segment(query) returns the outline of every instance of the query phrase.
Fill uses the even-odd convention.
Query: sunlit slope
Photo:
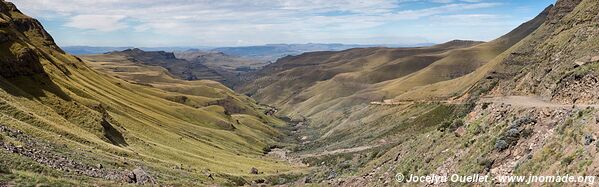
[[[249,176],[250,168],[255,167],[266,175],[289,171],[294,166],[263,157],[263,149],[276,141],[280,133],[272,127],[285,124],[271,116],[266,116],[252,100],[238,95],[220,84],[209,81],[197,81],[162,89],[130,83],[92,70],[80,59],[63,53],[54,43],[50,36],[37,21],[20,13],[13,4],[1,1],[0,38],[1,67],[0,90],[0,123],[9,127],[21,130],[43,141],[66,146],[68,150],[85,156],[75,161],[90,165],[101,164],[106,168],[117,170],[133,169],[139,166],[145,167],[159,182],[169,181],[173,183],[198,184],[202,182],[215,183],[233,183],[228,175]],[[27,178],[36,175],[34,170],[11,166],[13,175]],[[11,160],[3,160],[3,165],[15,165]],[[176,98],[184,98],[187,94],[191,99],[187,102]],[[212,173],[214,180],[209,181],[207,173]],[[187,168],[187,170],[175,169],[175,165]]]
[[[478,173],[494,175],[502,175],[539,176],[566,173],[571,176],[584,176],[597,170],[596,140],[598,111],[595,104],[599,103],[598,79],[599,75],[599,39],[599,0],[559,0],[549,11],[545,23],[521,41],[472,73],[462,77],[415,89],[400,96],[401,100],[438,100],[457,96],[461,99],[443,105],[456,106],[462,104],[472,105],[472,109],[461,119],[464,123],[456,123],[460,126],[450,130],[442,129],[457,124],[424,123],[428,125],[438,124],[437,128],[421,133],[392,133],[407,138],[386,152],[384,156],[371,163],[370,168],[365,167],[361,173],[372,176],[368,184],[377,183],[389,172],[430,173]],[[501,102],[482,97],[507,98]],[[449,115],[441,114],[424,118],[431,119]],[[516,136],[508,135],[510,131],[522,133]],[[417,121],[407,126],[420,125]],[[503,141],[510,142],[503,148]],[[346,128],[341,133],[352,129]],[[582,185],[594,185],[589,183]]]
[[[94,69],[101,72],[108,73],[115,77],[122,79],[134,84],[146,86],[159,89],[168,92],[156,92],[157,95],[165,99],[197,108],[206,108],[210,110],[216,109],[220,107],[224,108],[225,112],[229,114],[246,114],[260,117],[267,118],[255,103],[254,101],[246,96],[236,94],[231,90],[218,82],[207,80],[186,81],[174,78],[164,67],[145,65],[136,61],[132,61],[124,56],[112,54],[103,54],[101,55],[88,55],[81,57],[90,63],[86,63]]]
[[[250,81],[238,90],[251,95],[258,100],[281,108],[284,113],[295,117],[304,116],[309,116],[324,112],[323,117],[331,113],[336,113],[353,106],[397,97],[409,91],[441,82],[460,78],[473,72],[489,62],[514,45],[539,27],[546,19],[548,9],[532,20],[523,24],[509,33],[495,40],[485,43],[466,41],[454,41],[430,47],[420,48],[402,48],[396,49],[376,48],[353,49],[340,52],[326,52],[308,53],[297,56],[284,58],[254,74],[256,81]],[[464,84],[464,88],[472,85],[480,78],[476,78]],[[440,93],[445,96],[455,93]]]
[[[319,52],[307,53],[297,56],[285,57],[255,73],[251,77],[247,78],[248,82],[238,90],[247,93],[260,100],[267,103],[280,105],[284,103],[299,103],[304,99],[298,96],[312,87],[322,84],[333,84],[332,89],[339,89],[348,91],[327,92],[331,94],[347,95],[362,89],[368,85],[405,76],[424,68],[433,62],[446,56],[444,52],[454,49],[472,46],[480,43],[467,41],[456,41],[448,44],[422,48],[401,48],[397,49],[387,48],[364,48],[352,49],[339,52]]]
[[[497,39],[483,44],[468,48],[450,51],[447,57],[435,62],[430,66],[408,77],[387,82],[378,85],[372,88],[372,90],[382,90],[391,97],[395,97],[420,86],[426,86],[443,81],[455,79],[465,80],[469,78],[460,78],[463,76],[471,73],[487,64],[533,32],[543,24],[547,18],[547,16],[552,7],[551,5],[535,18],[521,25],[509,33]],[[464,88],[463,87],[447,87],[447,89],[440,87],[437,89],[448,91],[444,93],[440,92],[440,96],[454,95],[454,91],[463,91],[463,89],[452,89],[455,88]],[[463,84],[471,86],[475,82],[481,78],[478,75],[475,79]]]

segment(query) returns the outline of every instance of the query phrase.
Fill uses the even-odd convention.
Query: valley
[[[430,185],[451,186],[470,186],[466,183],[421,184],[398,181],[396,175],[487,175],[491,176],[567,174],[573,176],[599,176],[599,57],[599,0],[559,0],[528,21],[496,39],[488,41],[456,40],[429,46],[396,47],[333,45],[321,46],[317,44],[252,46],[251,54],[240,52],[240,48],[220,48],[222,52],[191,50],[181,52],[149,51],[136,48],[117,50],[100,54],[72,55],[63,51],[38,20],[24,14],[12,3],[0,0],[0,155],[0,186],[111,186],[134,185],[163,186],[412,186]],[[493,181],[481,185],[498,186],[521,184]],[[257,58],[241,58],[250,54]]]

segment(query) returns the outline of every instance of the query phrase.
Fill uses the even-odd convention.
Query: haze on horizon
[[[555,0],[520,1],[516,0],[369,0],[307,0],[303,1],[287,0],[268,1],[264,0],[225,0],[219,1],[199,0],[18,0],[13,2],[25,13],[38,18],[61,46],[85,45],[90,46],[132,46],[155,47],[182,46],[236,46],[259,45],[277,43],[333,43],[356,44],[394,44],[405,45],[423,43],[440,43],[455,39],[462,39],[488,41],[508,32],[522,23],[532,18]]]

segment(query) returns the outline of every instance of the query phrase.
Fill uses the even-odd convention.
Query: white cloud
[[[500,5],[496,3],[485,3],[478,0],[301,0],[186,0],[42,0],[19,0],[15,2],[25,13],[48,18],[70,16],[64,25],[72,28],[85,29],[107,32],[118,30],[124,32],[151,32],[165,37],[177,37],[186,36],[186,40],[172,42],[189,42],[176,45],[234,45],[241,41],[245,44],[280,43],[291,42],[296,44],[299,39],[308,42],[320,42],[327,41],[353,43],[349,38],[359,35],[375,36],[373,29],[388,23],[406,20],[412,20],[469,10],[481,9]],[[433,4],[433,7],[408,10],[401,9],[402,5],[416,1],[430,2],[434,1],[443,4]],[[380,37],[400,37],[387,34]],[[424,36],[413,36],[420,38]]]
[[[72,17],[71,17],[69,21],[64,25],[69,27],[81,29],[88,29],[100,31],[107,32],[113,31],[126,28],[127,27],[126,23],[121,22],[127,17],[123,15],[77,15]]]

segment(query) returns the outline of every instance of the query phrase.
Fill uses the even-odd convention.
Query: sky
[[[461,39],[487,41],[494,39],[508,32],[522,23],[531,19],[556,0],[9,0],[16,4],[22,12],[38,19],[61,46],[85,45],[90,46],[126,46],[149,47],[198,46],[242,46],[284,43],[333,43],[356,44],[390,44],[403,45],[423,43],[441,43],[455,39]]]

